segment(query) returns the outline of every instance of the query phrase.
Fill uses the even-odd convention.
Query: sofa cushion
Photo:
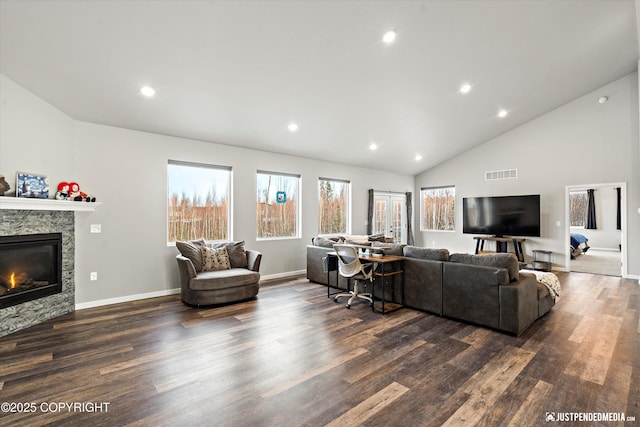
[[[176,247],[184,257],[190,259],[194,266],[196,272],[202,271],[202,262],[201,247],[206,246],[206,243],[204,239],[198,239],[200,240],[182,241],[176,241]]]
[[[442,249],[428,248],[412,246],[405,246],[403,249],[403,253],[405,257],[423,259],[437,261],[449,261],[449,251],[446,249]]]
[[[378,241],[373,241],[371,247],[382,248],[383,253],[386,255],[403,256],[403,249],[406,245],[404,244],[386,243]]]
[[[367,241],[363,242],[358,240],[351,240],[347,239],[344,243],[350,245],[368,246],[372,246],[372,242]]]
[[[312,242],[314,246],[324,247],[329,248],[333,248],[333,245],[339,242],[339,239],[335,240],[333,239],[335,238],[326,238],[318,236],[314,238],[313,238]]]
[[[193,290],[200,291],[216,290],[249,285],[258,283],[260,279],[260,274],[250,270],[242,268],[233,268],[226,270],[212,271],[200,273],[196,278],[192,278],[189,283],[189,288]]]
[[[343,238],[344,242],[348,244],[370,245],[369,238],[367,235],[344,235]]]
[[[453,262],[499,268],[505,268],[508,272],[510,282],[519,281],[519,262],[515,255],[510,253],[501,253],[477,255],[473,254],[454,253],[450,257],[450,261]]]
[[[230,242],[222,242],[216,243],[212,245],[213,248],[217,248],[226,247],[228,254],[231,268],[248,268],[248,261],[245,248],[245,241],[232,241]]]
[[[226,246],[219,248],[210,248],[206,246],[201,246],[202,262],[202,269],[204,272],[211,271],[227,270],[231,268],[228,252]]]

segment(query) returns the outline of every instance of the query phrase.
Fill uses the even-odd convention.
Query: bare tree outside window
[[[586,191],[577,191],[575,192],[570,192],[569,196],[570,208],[570,227],[585,227],[587,220],[587,214],[588,200]]]
[[[321,178],[319,182],[318,217],[318,233],[321,234],[347,233],[348,221],[349,182],[337,180],[333,180]]]
[[[455,231],[455,186],[447,186],[449,187],[427,188],[421,190],[421,230],[426,231],[432,230],[441,231]]]
[[[257,237],[265,239],[275,238],[298,237],[298,225],[299,209],[298,204],[299,184],[300,176],[263,172],[257,172],[257,181],[256,217]]]
[[[169,161],[168,166],[168,242],[191,240],[202,238],[206,240],[229,240],[230,204],[229,196],[231,168],[209,165],[173,161]]]

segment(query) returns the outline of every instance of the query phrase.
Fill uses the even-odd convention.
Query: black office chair
[[[353,290],[345,293],[340,293],[334,296],[334,301],[338,303],[338,298],[343,297],[350,297],[346,305],[347,308],[350,308],[352,303],[358,298],[366,300],[373,304],[372,294],[360,292],[358,281],[367,281],[372,282],[372,278],[375,267],[373,263],[361,263],[357,251],[354,247],[347,245],[341,245],[337,244],[333,246],[338,258],[339,270],[340,275],[347,278],[349,282],[352,278],[355,281]],[[366,291],[366,283],[365,288]]]

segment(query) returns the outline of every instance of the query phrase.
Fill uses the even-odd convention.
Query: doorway
[[[373,234],[384,234],[385,237],[392,238],[394,243],[406,243],[407,239],[406,232],[407,228],[406,209],[406,195],[402,194],[386,193],[382,193],[374,192]]]
[[[626,258],[626,183],[605,183],[599,184],[572,185],[566,187],[565,199],[566,213],[566,249],[565,264],[567,271],[572,271],[625,277],[627,273]],[[573,215],[581,204],[582,196],[588,201],[588,190],[593,190],[593,198],[595,205],[596,229],[588,229],[581,225],[581,220]],[[618,215],[620,224],[618,229]]]

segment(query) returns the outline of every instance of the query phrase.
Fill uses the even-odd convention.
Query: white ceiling
[[[411,174],[416,174],[637,69],[638,49],[635,0],[315,1],[192,1],[140,0],[118,1],[0,0],[0,72],[78,120],[168,135],[246,147]],[[393,45],[382,44],[381,35],[390,27],[399,32]],[[144,83],[156,87],[157,95],[149,100],[137,92]],[[463,82],[471,82],[473,90],[464,96],[457,91]],[[294,135],[286,129],[289,121],[297,121],[301,128]],[[495,117],[501,107],[510,111],[505,119]],[[380,145],[374,153],[367,148],[372,140]]]

